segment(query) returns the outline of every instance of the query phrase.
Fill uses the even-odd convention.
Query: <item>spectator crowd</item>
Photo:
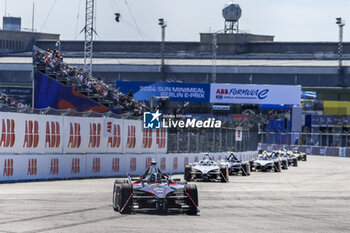
[[[5,105],[10,107],[14,107],[21,108],[27,107],[29,106],[20,102],[14,98],[10,97],[3,93],[1,93],[0,96],[0,105]]]
[[[142,115],[143,110],[143,105],[134,99],[132,91],[127,94],[122,93],[119,89],[114,89],[104,82],[103,78],[95,78],[84,72],[82,68],[78,69],[78,67],[70,66],[63,61],[64,55],[55,50],[46,49],[46,51],[37,49],[34,56],[34,64],[36,67],[47,75],[61,81],[65,81],[68,85],[68,83],[75,87],[77,91],[87,91],[89,92],[88,96],[99,96],[99,102],[108,102],[121,113],[129,112],[136,116]]]

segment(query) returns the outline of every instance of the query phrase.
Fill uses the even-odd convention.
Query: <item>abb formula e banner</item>
[[[255,85],[233,84],[211,84],[210,89],[210,102],[212,103],[251,104],[274,104],[297,105],[301,104],[301,85]]]
[[[0,128],[1,132],[0,141],[0,153],[25,154],[56,154],[107,153],[166,153],[167,149],[167,134],[166,129],[153,130],[143,129],[141,120],[125,120],[110,118],[99,118],[77,117],[57,116],[3,112],[0,116]]]

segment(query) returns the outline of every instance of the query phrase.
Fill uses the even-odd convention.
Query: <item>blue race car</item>
[[[197,186],[194,184],[188,184],[185,182],[181,182],[180,179],[176,180],[167,175],[162,173],[158,167],[156,161],[152,161],[151,165],[141,177],[134,181],[129,176],[129,179],[124,181],[116,180],[113,189],[113,206],[114,210],[122,214],[129,214],[134,209],[152,210],[151,209],[166,211],[175,209],[180,210],[185,210],[188,215],[195,215],[199,212],[198,203],[198,197]]]

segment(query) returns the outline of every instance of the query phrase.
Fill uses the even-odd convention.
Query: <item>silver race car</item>
[[[215,181],[228,182],[229,178],[229,172],[228,167],[226,164],[222,164],[219,162],[214,161],[207,153],[201,161],[186,165],[185,168],[184,179],[187,181]]]
[[[272,172],[270,171],[277,172],[281,172],[281,164],[280,160],[276,159],[272,159],[269,154],[265,151],[264,151],[262,155],[258,155],[260,156],[256,159],[252,161],[253,170],[257,171],[268,172]]]

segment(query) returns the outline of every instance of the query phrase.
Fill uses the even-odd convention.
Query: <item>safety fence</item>
[[[339,132],[301,132],[261,132],[261,142],[268,144],[280,144],[295,145],[312,146],[335,147],[350,147],[350,133],[341,131]]]
[[[179,130],[176,132],[168,132],[168,153],[187,153],[210,152],[233,151],[237,152],[248,151],[252,151],[256,150],[259,142],[259,135],[257,131],[244,130],[240,129],[240,135],[238,140],[237,137],[237,128],[226,128],[224,127],[220,129],[203,129],[199,130],[193,129],[187,129]]]
[[[100,177],[110,177],[125,176],[126,174],[135,175],[142,175],[153,159],[157,161],[161,170],[166,173],[183,173],[185,165],[192,162],[199,161],[204,156],[198,153],[175,154],[153,153],[151,154],[47,154],[43,155],[33,154],[9,154],[0,156],[0,182],[35,180],[47,180],[52,179],[75,178]],[[256,157],[257,151],[241,152],[236,154],[239,159],[246,160]],[[210,153],[211,157],[215,160],[223,159],[230,154],[226,153]]]
[[[350,148],[348,147],[337,147],[317,146],[290,145],[276,144],[268,144],[260,143],[258,147],[258,149],[270,151],[275,150],[279,150],[285,148],[288,150],[293,150],[297,147],[300,151],[305,152],[311,155],[335,156],[346,157],[350,157]]]

